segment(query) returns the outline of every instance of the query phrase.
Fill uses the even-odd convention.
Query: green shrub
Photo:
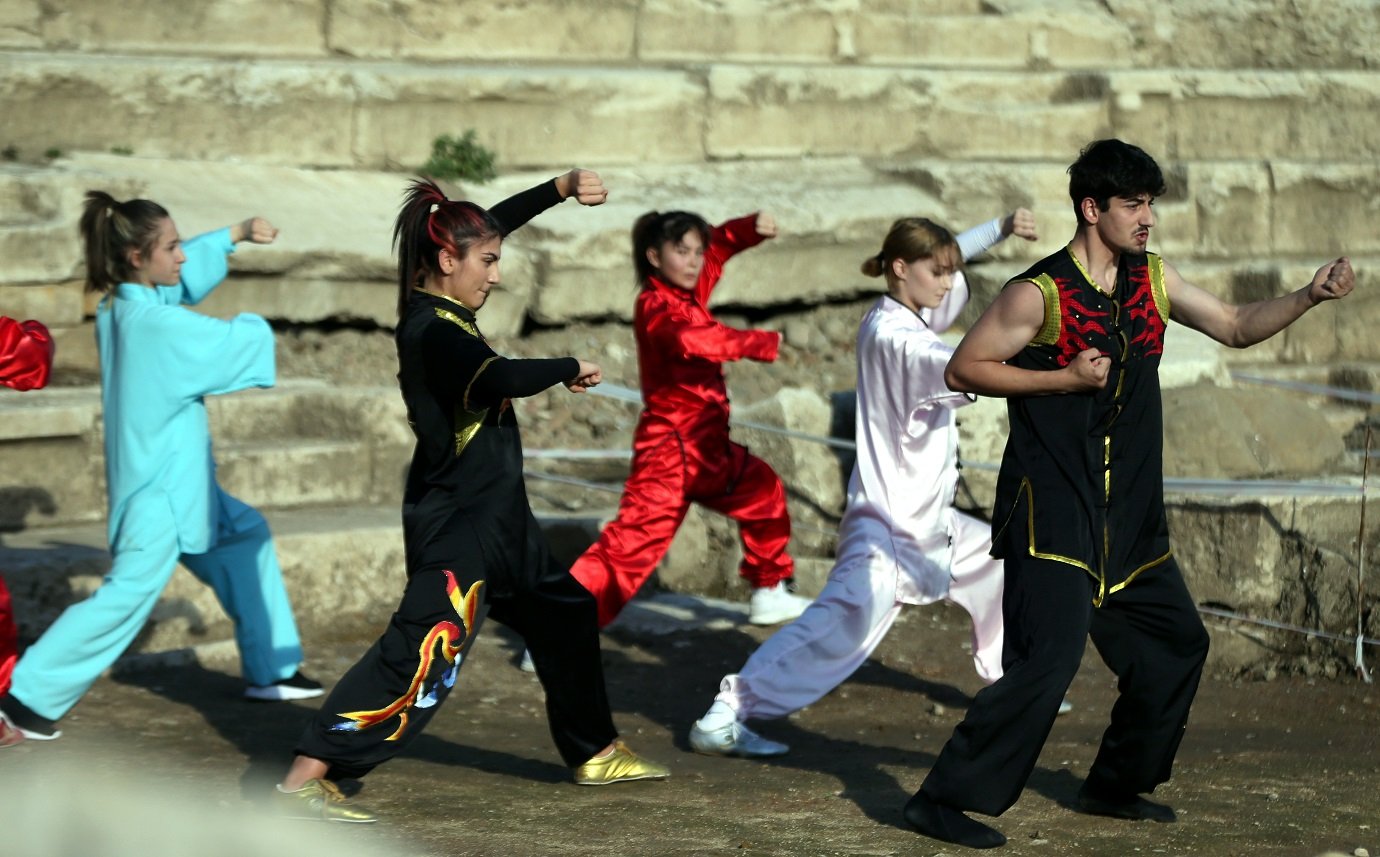
[[[495,178],[497,174],[494,166],[495,154],[475,140],[475,131],[469,129],[460,139],[449,135],[441,135],[434,140],[430,159],[418,169],[422,174],[438,180],[460,180],[482,183]]]

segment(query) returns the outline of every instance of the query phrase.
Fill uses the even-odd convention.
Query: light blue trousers
[[[113,563],[101,586],[87,599],[69,607],[21,657],[14,671],[11,695],[40,716],[57,721],[77,703],[98,677],[122,654],[140,632],[179,562],[212,588],[235,627],[244,678],[251,685],[266,685],[293,675],[302,659],[300,641],[267,523],[258,511],[220,490],[216,545],[203,554],[179,554],[175,524],[166,494],[152,491],[131,501],[112,548]]]

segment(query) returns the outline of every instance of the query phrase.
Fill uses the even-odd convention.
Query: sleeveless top
[[[1107,295],[1099,289],[1068,247],[1042,260],[1010,282],[1032,282],[1044,295],[1044,323],[1035,338],[1007,363],[1024,369],[1046,371],[1065,367],[1082,351],[1093,347],[1112,359],[1107,385],[1093,393],[1008,398],[1009,435],[998,479],[993,519],[993,556],[1004,557],[1016,552],[1082,569],[1098,582],[1095,605],[1171,557],[1163,498],[1161,401],[1158,374],[1169,310],[1161,259],[1157,254],[1121,255],[1114,291]]]

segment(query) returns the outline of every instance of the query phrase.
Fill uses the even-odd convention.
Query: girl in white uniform
[[[857,459],[850,480],[835,565],[822,592],[800,617],[768,639],[736,674],[727,675],[710,710],[690,728],[690,746],[703,753],[760,757],[784,754],[789,747],[754,734],[743,721],[782,717],[816,701],[849,677],[883,640],[903,604],[927,604],[944,599],[962,606],[974,620],[973,655],[977,673],[989,684],[1001,676],[1003,566],[990,556],[990,524],[953,509],[958,475],[954,410],[974,400],[948,390],[943,373],[953,350],[936,336],[954,321],[969,297],[960,265],[1012,233],[1033,241],[1036,236],[1033,214],[1022,209],[974,228],[955,239],[947,229],[921,217],[895,221],[879,253],[862,263],[863,274],[886,277],[887,293],[865,314],[857,338]]]

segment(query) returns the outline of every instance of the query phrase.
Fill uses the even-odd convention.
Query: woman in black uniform
[[[562,384],[578,394],[602,380],[598,365],[574,358],[510,360],[495,353],[481,335],[474,316],[498,281],[502,238],[541,212],[574,195],[584,205],[600,205],[608,195],[596,173],[576,170],[506,200],[488,211],[470,202],[447,200],[436,184],[419,180],[411,185],[393,231],[398,260],[400,321],[396,331],[400,385],[417,442],[406,485],[403,514],[408,579],[403,598],[383,635],[335,687],[298,743],[295,759],[276,795],[285,814],[331,821],[371,822],[375,816],[346,802],[332,781],[359,777],[396,754],[420,733],[449,692],[479,627],[488,615],[524,637],[546,694],[548,719],[557,748],[579,784],[596,785],[669,776],[668,769],[639,757],[618,740],[609,709],[601,665],[595,602],[577,581],[553,562],[525,494],[520,436],[511,401]]]

